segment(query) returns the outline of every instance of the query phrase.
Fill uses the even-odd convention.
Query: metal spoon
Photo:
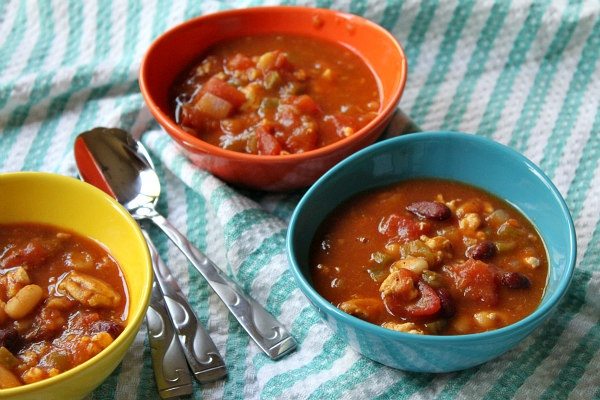
[[[96,128],[78,135],[75,145],[76,158],[88,159],[90,165],[84,169],[84,179],[100,187],[106,186],[118,200],[136,219],[153,221],[173,241],[186,256],[195,268],[200,272],[237,320],[262,350],[274,360],[281,357],[296,349],[296,343],[284,327],[258,303],[242,291],[240,287],[225,274],[209,259],[190,243],[180,232],[154,209],[160,193],[160,183],[154,170],[147,152],[141,144],[133,139],[127,132],[119,129]]]
[[[152,297],[156,306],[151,308],[156,312],[148,314],[148,323],[153,359],[156,363],[155,373],[160,393],[169,396],[185,393],[177,385],[179,379],[172,382],[163,376],[165,372],[172,374],[182,374],[180,362],[182,352],[192,373],[197,380],[202,383],[209,382],[222,378],[226,375],[225,363],[220,355],[216,346],[198,319],[167,267],[162,261],[148,234],[142,230],[150,252],[155,280]],[[110,184],[98,169],[92,154],[84,142],[77,139],[75,147],[75,153],[76,165],[83,180],[94,185],[119,200],[113,191]],[[172,343],[170,337],[162,337],[175,332],[180,347]],[[160,340],[169,342],[169,347],[160,344]],[[163,317],[161,322],[155,317]],[[165,363],[170,365],[159,365]],[[168,315],[168,319],[163,318]]]

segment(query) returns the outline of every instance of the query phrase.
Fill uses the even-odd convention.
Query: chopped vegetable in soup
[[[127,317],[127,292],[124,280],[118,265],[108,252],[92,240],[71,232],[51,226],[36,224],[22,223],[16,224],[0,225],[0,389],[36,382],[68,370],[88,360],[111,344],[123,330]]]
[[[376,116],[380,106],[377,84],[367,65],[355,54],[340,45],[309,37],[286,35],[260,35],[241,38],[217,44],[209,49],[200,63],[194,66],[181,82],[174,87],[175,117],[182,128],[209,143],[229,150],[260,155],[281,155],[304,152],[328,145],[353,134],[364,126]]]
[[[477,188],[456,182],[432,179],[420,179],[402,182],[395,185],[360,194],[340,205],[322,224],[313,241],[311,252],[312,280],[317,291],[340,309],[359,318],[390,329],[408,333],[449,335],[474,333],[496,329],[513,323],[532,313],[540,303],[547,280],[547,259],[544,244],[531,223],[509,204]]]

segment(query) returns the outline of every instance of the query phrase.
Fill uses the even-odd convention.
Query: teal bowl
[[[510,148],[488,139],[470,134],[447,132],[423,132],[389,139],[363,149],[338,164],[319,179],[303,196],[292,216],[287,237],[287,253],[294,276],[299,287],[335,334],[364,356],[388,366],[403,370],[421,372],[447,372],[465,369],[486,362],[512,349],[547,319],[567,290],[572,277],[576,258],[576,236],[571,216],[563,198],[547,176],[534,164],[522,155]],[[549,274],[546,289],[539,307],[529,316],[511,325],[495,330],[482,333],[448,336],[416,335],[389,330],[361,320],[339,310],[325,299],[312,287],[309,270],[309,251],[311,242],[319,225],[336,206],[356,193],[408,179],[426,177],[456,180],[481,188],[509,202],[524,214],[535,225],[545,244],[549,261]]]

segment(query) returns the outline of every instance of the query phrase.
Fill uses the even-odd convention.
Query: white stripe
[[[499,31],[486,61],[486,65],[474,88],[472,97],[460,122],[459,126],[459,130],[467,132],[476,132],[483,118],[486,109],[499,78],[505,67],[510,53],[529,12],[530,2],[521,2],[512,3],[505,22]]]
[[[398,19],[392,30],[392,32],[403,48],[406,45],[410,31],[410,29],[414,24],[417,17],[422,3],[420,2],[404,1]],[[412,71],[413,66],[413,60],[409,60],[409,75]],[[384,2],[379,2],[376,4],[381,4],[382,12],[385,10],[385,6]],[[369,4],[369,11],[372,7]]]
[[[2,24],[0,24],[0,47],[4,46],[11,32],[14,28],[16,24],[17,20],[18,11],[22,3],[17,1],[12,1],[6,9],[3,17],[2,18]]]
[[[408,400],[426,400],[435,398],[439,398],[438,397],[446,386],[455,375],[451,374],[440,374],[428,385],[411,396]]]
[[[137,5],[140,7],[139,16],[139,20],[137,28],[138,32],[134,53],[133,64],[135,70],[139,69],[140,64],[143,56],[150,44],[153,38],[153,22],[157,17],[162,20],[167,19],[170,13],[170,7],[166,7],[161,11],[166,14],[158,16],[156,15],[159,11],[158,0],[147,0]]]
[[[409,70],[405,91],[400,106],[403,110],[408,111],[409,115],[420,92],[424,86],[435,64],[435,60],[441,50],[441,44],[445,37],[445,33],[448,27],[458,3],[454,0],[453,1],[441,2],[436,8],[432,17],[435,22],[430,25],[421,46],[418,57],[407,61]],[[411,30],[415,28],[411,25]],[[416,24],[421,21],[415,21]]]
[[[19,45],[18,50],[10,54],[5,54],[9,58],[5,62],[5,68],[2,75],[4,81],[8,81],[21,75],[28,62],[41,33],[39,10],[36,3],[30,1],[25,3],[26,7],[26,24],[27,28]]]
[[[290,387],[286,389],[284,393],[287,398],[301,399],[306,398],[317,389],[322,384],[326,383],[330,380],[335,378],[340,375],[344,374],[361,356],[348,346],[347,345],[343,354],[343,355],[333,362],[330,368],[321,370],[311,369],[318,372],[311,375],[304,380],[300,380]]]
[[[531,398],[532,393],[538,393],[542,390],[551,386],[558,377],[558,375],[568,361],[576,346],[581,340],[597,322],[597,316],[593,316],[600,306],[600,301],[597,300],[597,295],[600,290],[600,281],[593,281],[588,285],[585,304],[579,312],[570,322],[559,338],[549,355],[537,366],[535,370],[525,381],[515,393],[515,399],[522,399],[526,400]]]
[[[577,248],[579,256],[577,262],[578,268],[585,268],[591,270],[597,269],[597,265],[582,266],[581,263],[591,241],[595,230],[600,222],[600,214],[598,211],[600,208],[600,164],[597,163],[593,178],[591,182],[579,216],[575,222],[575,226],[577,233]]]
[[[82,15],[83,19],[82,23],[83,29],[81,29],[80,34],[82,35],[79,49],[77,49],[78,52],[77,65],[85,65],[93,60],[96,49],[96,41],[98,10],[98,5],[96,1],[89,1],[87,2],[82,2]]]
[[[144,322],[137,334],[132,345],[128,350],[122,362],[115,389],[115,399],[123,399],[134,398],[133,395],[137,392],[140,382],[141,375],[144,365],[144,343],[147,332],[147,327],[145,322]]]
[[[496,132],[493,136],[494,140],[507,144],[514,132],[517,123],[522,115],[522,111],[526,105],[526,102],[535,82],[536,78],[540,72],[542,61],[556,35],[560,26],[562,16],[567,6],[565,0],[552,2],[542,19],[541,26],[534,41],[528,51],[524,62],[515,78],[510,94],[507,98],[505,105],[497,124],[496,128]],[[555,85],[560,85],[564,83],[555,81]],[[551,91],[548,91],[548,95],[551,95]],[[550,108],[556,108],[549,105]]]
[[[515,367],[515,359],[524,351],[534,344],[536,337],[543,335],[544,325],[538,328],[534,334],[528,337],[515,348],[496,359],[483,364],[470,378],[461,390],[457,393],[456,398],[467,399],[477,399],[484,398],[491,388],[505,372],[508,368]]]
[[[393,385],[397,382],[405,378],[407,374],[402,371],[386,367],[381,367],[367,377],[366,377],[361,381],[369,384],[358,384],[353,388],[342,395],[348,399],[372,399],[385,392]]]
[[[68,1],[52,0],[51,11],[49,16],[52,20],[51,24],[53,28],[52,33],[53,39],[50,43],[50,47],[42,66],[41,64],[40,70],[49,71],[54,71],[61,65],[66,51],[69,37],[67,28],[68,24]]]
[[[455,51],[452,55],[453,59],[451,68],[448,71],[443,82],[439,87],[432,104],[429,108],[425,119],[422,124],[425,129],[437,129],[441,120],[442,122],[452,103],[453,98],[466,75],[469,66],[469,62],[477,49],[477,42],[486,23],[492,9],[491,5],[473,12],[471,16],[467,21],[459,39],[457,42]]]
[[[282,276],[289,268],[286,256],[284,252],[281,252],[273,257],[263,266],[260,269],[251,285],[251,294],[254,298],[257,301],[261,304],[266,304],[268,298],[271,293],[274,284],[280,280]]]
[[[536,123],[527,139],[529,144],[526,148],[525,155],[537,164],[541,161],[550,136],[557,121],[560,117],[562,108],[566,101],[570,83],[574,79],[577,72],[577,66],[587,39],[592,31],[594,21],[590,20],[586,21],[584,20],[578,24],[565,50],[561,56],[561,60],[556,67],[556,73],[552,79],[551,84],[545,97],[538,117]],[[575,94],[576,97],[581,94]]]
[[[109,24],[109,49],[110,59],[104,61],[110,65],[110,66],[115,67],[118,62],[117,60],[123,60],[124,57],[129,56],[125,52],[125,41],[134,39],[126,37],[127,30],[128,16],[129,15],[127,2],[123,1],[117,1],[112,3],[110,18],[110,20],[104,22]]]
[[[327,338],[331,337],[331,330],[322,323],[317,323],[310,327],[308,334],[302,344],[295,352],[276,362],[264,366],[257,372],[257,378],[260,383],[261,390],[262,392],[270,379],[274,377],[290,371],[302,368],[309,364],[319,355],[323,352],[323,346]]]
[[[580,378],[577,384],[569,395],[569,399],[591,399],[598,391],[600,387],[600,374],[598,374],[598,367],[600,364],[600,351],[597,351],[588,364],[586,369]],[[597,290],[588,290],[588,295],[586,298],[586,305],[591,305],[588,308],[595,312],[590,317],[596,320],[596,325],[598,322],[598,318],[597,311],[600,307],[600,298],[598,295],[598,287],[600,287],[600,273],[598,272],[593,273],[588,287],[593,287]]]
[[[553,179],[554,183],[562,194],[566,195],[575,178],[575,174],[584,154],[584,149],[591,135],[596,134],[592,130],[594,122],[594,114],[600,110],[600,99],[597,94],[600,93],[600,82],[596,80],[590,83],[585,93],[579,93],[574,96],[582,96],[582,101],[577,111],[578,115],[571,129],[571,133],[567,138],[565,145],[562,151],[559,164],[554,174]],[[598,63],[595,72],[591,76],[600,76],[600,63]],[[538,150],[529,150],[533,154]],[[591,156],[597,159],[598,155]]]

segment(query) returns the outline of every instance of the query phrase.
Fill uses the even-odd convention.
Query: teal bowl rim
[[[367,147],[346,158],[333,167],[314,183],[302,197],[295,209],[290,220],[286,241],[287,256],[295,279],[300,289],[313,305],[343,323],[351,326],[356,329],[392,340],[412,341],[422,343],[438,343],[457,344],[476,341],[488,341],[503,336],[517,335],[528,332],[527,328],[533,329],[550,313],[565,294],[571,281],[575,267],[577,252],[575,229],[571,215],[566,203],[562,196],[550,179],[540,168],[522,154],[507,146],[490,139],[473,134],[445,131],[430,131],[409,134],[384,140]],[[296,255],[292,242],[299,214],[315,192],[319,191],[322,185],[326,185],[329,179],[350,164],[367,157],[392,144],[398,145],[416,140],[427,140],[433,138],[450,140],[454,139],[465,140],[477,143],[483,146],[491,146],[493,150],[509,156],[516,162],[523,163],[534,173],[551,192],[553,197],[559,205],[564,219],[568,222],[566,227],[569,238],[569,245],[565,253],[570,255],[567,267],[561,277],[554,293],[539,307],[531,314],[519,321],[507,326],[487,332],[459,335],[416,335],[387,329],[352,316],[340,310],[325,299],[315,290],[301,272],[301,268],[296,262]]]

